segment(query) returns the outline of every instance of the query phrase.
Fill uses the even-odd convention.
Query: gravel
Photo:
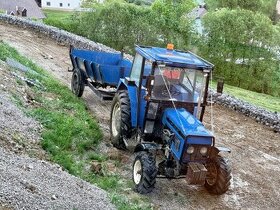
[[[58,165],[54,165],[50,163],[25,156],[18,156],[5,150],[0,147],[0,204],[3,203],[7,206],[16,209],[114,209],[108,198],[107,194],[102,190],[63,171]]]
[[[20,109],[13,104],[6,93],[3,93],[0,89],[0,139],[5,141],[6,143],[10,143],[14,145],[21,142],[22,144],[27,146],[31,143],[32,144],[40,142],[40,136],[41,126],[38,122],[33,119],[26,116],[24,114]]]
[[[29,88],[25,85],[21,86],[18,85],[5,66],[0,63],[0,78],[3,78],[0,82],[0,209],[60,209],[116,209],[111,203],[106,192],[91,184],[71,175],[65,171],[58,165],[45,161],[45,153],[40,145],[42,127],[39,122],[29,117],[15,105],[13,100],[11,100],[11,93],[20,97],[25,98]],[[29,157],[34,155],[36,158]]]

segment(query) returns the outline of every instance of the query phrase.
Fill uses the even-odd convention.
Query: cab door
[[[145,84],[144,85],[146,79],[144,75],[145,73],[145,60],[146,60],[143,56],[138,53],[136,53],[132,67],[131,73],[130,76],[130,80],[134,82],[137,88],[137,107],[132,107],[132,109],[136,109],[137,117],[137,123],[138,127],[143,128],[145,112],[146,110],[146,100],[143,98],[147,95],[146,91]]]

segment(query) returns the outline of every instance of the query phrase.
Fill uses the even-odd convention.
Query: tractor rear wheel
[[[154,188],[156,181],[157,172],[156,163],[155,157],[151,154],[147,152],[142,151],[137,153],[133,164],[133,180],[135,184],[135,189],[138,193],[145,194],[151,192]]]
[[[206,167],[208,171],[206,177],[205,186],[208,191],[213,194],[219,195],[224,193],[229,189],[231,177],[231,168],[228,164],[228,160],[220,156],[218,156],[214,161],[207,164]]]
[[[125,143],[124,142],[124,138],[130,138],[131,136],[131,116],[130,111],[131,113],[130,103],[128,93],[127,91],[121,91],[117,93],[116,94],[113,100],[111,112],[110,123],[110,129],[111,141],[114,146],[120,149],[126,149]]]
[[[74,94],[78,97],[81,97],[83,94],[85,86],[85,78],[84,73],[80,70],[81,69],[75,68],[72,75],[71,85],[71,89]]]

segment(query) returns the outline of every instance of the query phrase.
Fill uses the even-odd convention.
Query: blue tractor
[[[226,158],[221,156],[220,152],[231,152],[227,148],[215,146],[215,138],[211,132],[206,129],[202,123],[203,117],[207,103],[207,95],[210,76],[214,66],[209,62],[190,52],[175,50],[171,44],[166,48],[135,46],[136,54],[132,63],[123,58],[122,54],[116,54],[93,51],[80,50],[71,48],[70,55],[73,64],[72,91],[80,97],[86,84],[88,86],[106,100],[113,99],[110,120],[111,143],[117,148],[133,150],[135,154],[132,173],[136,191],[143,194],[151,192],[155,185],[157,177],[174,178],[185,178],[189,184],[204,185],[211,194],[223,194],[229,189],[231,178],[231,169]]]

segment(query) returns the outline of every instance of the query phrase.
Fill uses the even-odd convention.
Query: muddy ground
[[[231,161],[233,177],[232,184],[229,191],[225,194],[221,196],[217,196],[209,195],[203,187],[188,186],[184,180],[168,180],[162,179],[157,181],[156,189],[152,193],[148,195],[155,207],[161,209],[249,209],[280,209],[279,199],[280,201],[280,153],[279,148],[280,138],[280,134],[275,133],[270,129],[256,122],[251,119],[233,111],[220,106],[215,105],[213,108],[214,118],[214,132],[216,136],[216,141],[218,145],[223,145],[231,148],[232,153],[227,155]],[[67,72],[67,68],[71,68],[71,64],[68,53],[69,51],[68,47],[59,45],[53,41],[40,35],[21,28],[18,28],[0,23],[0,39],[8,43],[15,48],[22,54],[28,57],[46,70],[50,72],[63,83],[70,87],[71,73]],[[110,102],[101,102],[91,91],[86,90],[83,98],[87,103],[92,113],[97,118],[104,133],[104,142],[109,142],[109,126]],[[205,119],[205,124],[210,129],[210,114],[208,110]],[[123,173],[129,175],[130,171]]]

